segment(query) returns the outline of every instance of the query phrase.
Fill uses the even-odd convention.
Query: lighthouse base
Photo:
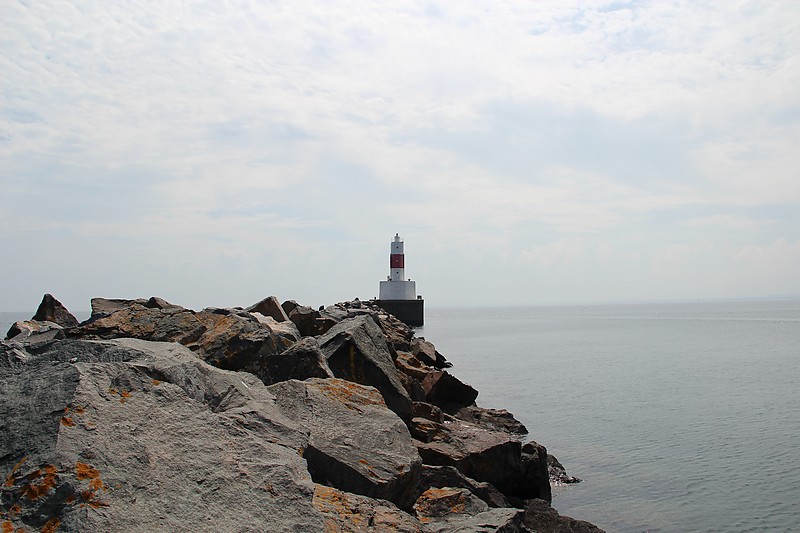
[[[420,298],[412,300],[393,300],[383,299],[375,300],[376,304],[383,309],[394,316],[401,321],[410,326],[415,327],[423,326],[424,322],[424,300]]]

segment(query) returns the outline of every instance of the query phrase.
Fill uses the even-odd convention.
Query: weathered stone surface
[[[444,423],[444,414],[441,409],[431,404],[424,402],[415,402],[412,403],[414,416],[428,419],[429,420],[440,423]]]
[[[424,364],[412,354],[408,352],[399,351],[394,361],[397,368],[403,373],[420,381],[422,381],[432,372],[432,368]]]
[[[7,333],[6,339],[24,343],[28,344],[50,340],[57,338],[64,338],[63,327],[55,322],[30,320],[24,321],[17,321],[10,327]]]
[[[265,316],[271,317],[278,322],[285,322],[289,321],[289,317],[282,307],[278,300],[275,296],[270,296],[245,309],[247,311],[253,313],[259,313]]]
[[[489,509],[486,503],[479,499],[468,490],[461,488],[446,487],[429,489],[422,494],[414,505],[415,516],[426,526],[426,530],[432,532],[509,532],[524,532],[523,525],[524,513],[521,509],[503,508]]]
[[[268,390],[276,396],[277,404],[284,414],[309,433],[309,440],[305,455],[312,477],[316,482],[354,493],[388,500],[403,508],[409,508],[414,500],[416,483],[421,467],[421,461],[404,422],[387,408],[380,393],[374,388],[339,379],[313,379],[303,381],[292,380],[269,386]]]
[[[77,326],[80,322],[56,299],[47,292],[44,296],[37,310],[32,319],[41,322],[47,321],[56,323],[65,328]]]
[[[548,502],[552,501],[552,494],[549,476],[548,477],[547,451],[545,447],[535,442],[531,441],[522,446],[521,461],[521,478],[514,488],[512,495],[517,498],[525,500],[535,498],[545,500]]]
[[[320,349],[317,340],[311,337],[307,337],[294,344],[282,353],[262,358],[262,366],[256,374],[267,384],[272,384],[292,379],[301,380],[314,377],[319,378],[330,378],[334,377],[323,354]]]
[[[266,326],[275,334],[295,342],[301,339],[302,336],[294,323],[288,320],[280,322],[269,316],[265,316],[257,312],[251,312],[252,316],[255,317],[259,324]]]
[[[474,405],[471,405],[458,410],[454,415],[457,419],[496,431],[503,431],[521,436],[525,436],[528,432],[527,428],[515,418],[513,414],[506,410],[485,408]]]
[[[313,486],[301,454],[307,439],[274,405],[274,399],[259,380],[249,374],[229,372],[210,367],[181,345],[122,339],[110,341],[67,340],[38,345],[25,364],[0,368],[0,474],[5,480],[2,503],[3,520],[13,530],[110,531],[244,531],[268,530],[322,532],[324,516],[313,506]]]
[[[375,386],[383,396],[387,406],[405,420],[409,420],[413,417],[411,400],[400,379],[381,330],[369,316],[360,316],[343,320],[319,338],[319,344],[327,359],[328,364],[335,376],[365,385]]]
[[[447,487],[464,488],[485,502],[491,507],[511,507],[509,500],[491,484],[483,482],[479,482],[465,476],[455,468],[451,466],[437,466],[423,465],[418,485],[418,492],[421,493],[430,488],[442,488]]]
[[[105,304],[110,301],[116,305],[119,301],[105,300],[98,307],[102,312],[95,313],[96,302],[101,299],[94,298],[92,302],[93,310],[93,318],[80,326],[69,330],[68,335],[75,338],[94,339],[112,339],[125,337],[164,342],[178,342],[184,345],[196,341],[207,329],[198,319],[193,311],[180,308],[161,309],[157,307],[147,307],[137,302],[122,304],[117,310],[109,311],[115,307]]]
[[[302,306],[293,301],[284,302],[282,307],[291,321],[295,324],[302,336],[317,336],[325,333],[336,323],[331,320],[323,320],[320,312],[307,306]]]
[[[550,482],[556,485],[580,483],[583,480],[569,475],[562,464],[553,455],[547,454],[547,466]]]
[[[421,523],[414,517],[400,510],[390,502],[371,498],[346,492],[333,488],[317,484],[315,490],[313,502],[316,509],[324,515],[324,533],[366,532],[385,533],[421,533],[425,531]]]
[[[521,443],[509,433],[492,431],[454,419],[445,422],[442,426],[446,432],[437,436],[430,442],[414,441],[425,464],[446,466],[453,466],[469,478],[490,483],[505,494],[511,494],[520,478],[521,466]]]
[[[205,328],[201,336],[194,341],[186,343],[189,347],[209,363],[220,368],[248,371],[262,378],[261,370],[265,364],[264,359],[283,352],[297,340],[292,336],[280,335],[272,331],[266,322],[261,322],[251,313],[227,309],[207,310],[196,313],[196,318]]]
[[[422,386],[426,394],[426,401],[440,407],[446,412],[455,412],[460,408],[473,404],[478,395],[478,391],[472,387],[462,382],[447,371],[436,371],[428,374],[422,382]]]
[[[422,337],[418,337],[413,339],[410,346],[410,352],[426,365],[439,369],[443,369],[452,366],[449,362],[447,362],[443,355],[438,352],[433,344]]]
[[[588,522],[580,520],[576,520],[567,516],[562,516],[545,501],[540,499],[532,499],[526,503],[525,510],[524,525],[531,531],[543,533],[604,533],[603,530]]]

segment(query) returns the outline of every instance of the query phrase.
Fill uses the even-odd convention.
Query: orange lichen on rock
[[[85,409],[84,408],[80,406],[75,406],[77,407],[74,407],[73,411],[75,415],[81,415],[85,413]]]
[[[13,533],[14,531],[14,525],[10,520],[6,520],[2,522],[2,533]]]
[[[161,381],[157,379],[152,379],[152,384],[155,386],[157,386],[161,384]]]
[[[41,530],[41,533],[55,533],[60,525],[60,520],[54,517],[50,519],[47,523],[45,523]]]
[[[95,479],[100,477],[100,472],[95,468],[88,464],[80,462],[76,462],[75,467],[75,471],[77,479],[81,480],[88,479]]]
[[[360,531],[365,528],[369,519],[359,512],[358,507],[355,502],[351,502],[346,493],[330,487],[316,484],[312,502],[315,508],[324,513],[333,515],[352,524],[353,530]],[[326,530],[331,531],[340,531],[336,523],[326,521]]]
[[[121,403],[124,403],[132,396],[130,392],[123,389],[119,393],[121,397],[120,400]]]
[[[75,421],[71,418],[66,416],[62,416],[60,420],[61,425],[62,425],[66,427],[72,427],[76,425]]]
[[[341,402],[347,407],[353,409],[358,410],[362,407],[373,405],[386,406],[383,397],[379,391],[371,387],[367,387],[356,383],[340,379],[335,379],[319,385],[319,390],[329,398]]]

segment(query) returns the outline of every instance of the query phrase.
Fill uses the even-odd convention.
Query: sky
[[[0,1],[0,311],[33,310],[48,291],[74,312],[88,311],[90,298],[160,297],[189,308],[247,306],[269,295],[315,307],[354,298],[371,299],[389,272],[389,243],[396,232],[404,239],[406,272],[429,307],[627,302],[799,296],[800,285],[800,4],[794,0],[748,1],[401,1],[26,1]]]

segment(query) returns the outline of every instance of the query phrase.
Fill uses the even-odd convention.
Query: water
[[[796,391],[800,378],[800,301],[428,310],[425,327],[416,332],[429,340],[454,364],[453,374],[480,390],[479,405],[510,409],[529,429],[532,437],[560,459],[570,473],[584,479],[583,483],[556,489],[553,505],[563,514],[591,521],[610,532],[765,531],[800,531],[800,394]],[[15,320],[30,318],[33,313],[0,313],[0,331],[3,335]]]
[[[425,336],[454,364],[453,373],[479,390],[478,405],[510,409],[529,429],[531,438],[544,445],[565,465],[569,473],[585,479],[583,483],[556,489],[553,505],[563,514],[591,521],[607,530],[623,532],[748,531],[800,531],[800,395],[797,391],[800,375],[800,301],[468,309],[429,309],[419,335]]]

